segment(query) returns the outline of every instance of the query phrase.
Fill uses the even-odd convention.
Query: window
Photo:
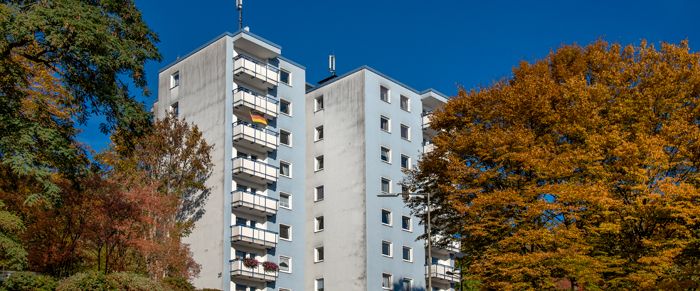
[[[285,100],[280,100],[279,105],[279,111],[284,114],[288,115],[292,115],[292,111],[291,104],[289,101]]]
[[[171,75],[170,82],[170,88],[173,88],[179,86],[180,80],[179,71],[177,71]]]
[[[170,107],[169,110],[172,115],[177,118],[179,115],[179,104],[178,102],[174,102]]]
[[[314,261],[317,262],[322,262],[324,259],[324,248],[322,247],[316,247],[314,251]]]
[[[390,98],[389,89],[383,86],[380,86],[380,98],[381,100],[386,102],[390,102]]]
[[[387,241],[382,241],[382,255],[390,257],[392,256],[392,243]]]
[[[391,162],[391,150],[385,147],[380,147],[380,157],[382,161],[389,163]]]
[[[324,136],[323,126],[319,126],[315,128],[315,135],[314,140],[316,141],[323,140]]]
[[[401,284],[401,291],[412,291],[412,279],[408,278],[403,278]]]
[[[402,229],[408,231],[412,231],[412,224],[411,217],[406,216],[402,216]]]
[[[291,291],[291,289],[284,288],[280,288],[279,291]]]
[[[324,218],[323,216],[319,216],[315,218],[315,224],[314,222],[315,228],[314,227],[315,232],[316,232],[324,230]]]
[[[389,225],[393,224],[392,223],[391,211],[384,209],[382,209],[381,212],[381,220],[382,224]]]
[[[280,130],[279,135],[279,139],[280,143],[287,146],[291,146],[292,144],[291,133],[287,131],[283,130]]]
[[[382,276],[382,288],[386,290],[391,290],[392,288],[392,275],[390,274],[383,273]]]
[[[291,74],[290,72],[283,69],[280,69],[279,74],[280,82],[284,83],[288,85],[291,85]]]
[[[315,187],[314,199],[315,203],[317,201],[322,201],[324,198],[324,186],[323,185]]]
[[[286,193],[281,192],[280,195],[279,206],[283,208],[290,209],[291,209],[291,195]]]
[[[315,157],[315,171],[319,171],[324,169],[324,156],[322,155]]]
[[[318,291],[324,291],[324,279],[322,278],[320,278],[315,280],[315,290]]]
[[[413,260],[413,252],[412,248],[404,246],[403,245],[402,253],[402,257],[404,261],[412,262]]]
[[[400,98],[400,107],[401,109],[406,111],[410,111],[410,99],[407,97],[403,95],[401,95]]]
[[[292,238],[292,233],[291,226],[282,224],[280,224],[279,227],[279,237],[282,239],[287,240],[291,240]]]
[[[410,140],[410,128],[407,126],[403,124],[400,125],[400,130],[401,138],[408,140]]]
[[[390,119],[386,117],[382,116],[380,118],[380,126],[381,130],[388,132],[390,132]]]
[[[284,256],[280,256],[279,263],[279,270],[280,272],[291,273],[292,269],[292,267],[291,262],[293,260],[289,257]]]
[[[280,167],[279,169],[280,175],[288,177],[291,177],[291,164],[287,162],[281,161],[280,162]]]
[[[402,154],[400,164],[401,164],[401,168],[406,169],[410,169],[410,157],[407,156]]]
[[[316,97],[314,103],[314,111],[319,111],[324,109],[324,102],[323,95]]]
[[[391,193],[391,180],[385,178],[381,178],[381,191],[385,193]]]

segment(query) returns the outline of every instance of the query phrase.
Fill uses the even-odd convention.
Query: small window
[[[315,157],[315,171],[320,171],[324,169],[324,156],[322,155]]]
[[[287,177],[291,177],[291,164],[287,162],[281,161],[280,162],[280,166],[279,171],[280,175]]]
[[[411,217],[406,216],[402,216],[402,229],[408,231],[412,231],[412,221]]]
[[[406,169],[410,169],[410,157],[407,156],[402,154],[400,164],[401,164],[401,168]]]
[[[283,84],[291,85],[291,74],[290,72],[283,69],[280,69],[279,74],[280,82],[285,83]]]
[[[323,140],[324,136],[324,130],[323,126],[319,126],[315,128],[315,133],[314,140],[317,141]]]
[[[380,157],[382,161],[389,163],[391,162],[391,150],[385,147],[380,147]]]
[[[392,290],[392,275],[390,274],[383,273],[382,276],[382,289],[387,290]]]
[[[180,80],[179,71],[176,71],[176,72],[172,74],[170,79],[171,85],[170,83],[170,88],[173,88],[179,86],[180,82]]]
[[[403,278],[401,284],[401,291],[412,291],[412,279],[408,278]]]
[[[390,119],[386,117],[382,116],[380,118],[380,126],[381,130],[388,132],[390,132]]]
[[[407,97],[403,95],[401,95],[400,98],[400,108],[405,111],[409,111],[410,113],[410,99]]]
[[[314,200],[315,202],[320,201],[322,201],[324,198],[324,186],[323,185],[315,187]]]
[[[392,219],[391,211],[384,209],[382,209],[381,212],[381,220],[382,224],[389,225],[389,227],[392,223]]]
[[[390,180],[386,178],[381,178],[381,191],[385,193],[391,193],[391,180]]]
[[[292,143],[291,134],[290,132],[284,130],[280,130],[279,134],[279,138],[280,144],[286,145],[291,147]]]
[[[279,265],[279,270],[280,272],[291,273],[292,271],[292,259],[289,257],[284,256],[280,256]]]
[[[290,209],[291,209],[291,195],[286,193],[281,192],[280,195],[279,206],[283,208]]]
[[[324,109],[324,102],[323,95],[316,97],[314,103],[314,111],[319,111]]]
[[[390,98],[389,89],[383,86],[380,86],[380,98],[381,100],[386,102],[390,102]]]
[[[323,216],[319,216],[315,218],[314,228],[315,232],[316,232],[324,230],[324,218]]]
[[[402,252],[402,257],[404,261],[412,262],[413,260],[413,252],[412,248],[404,246],[403,245]]]
[[[291,104],[289,101],[285,100],[280,100],[279,105],[279,111],[284,114],[288,115],[292,115],[292,111]]]
[[[282,224],[280,224],[279,227],[279,235],[280,239],[289,240],[293,239],[292,238],[292,233],[291,226]]]
[[[320,278],[315,280],[315,290],[318,291],[324,291],[324,279],[322,278]]]
[[[179,115],[179,104],[178,102],[174,102],[170,107],[169,110],[170,114],[172,114],[176,119]]]
[[[322,247],[316,247],[314,251],[314,262],[322,262],[324,259],[324,248]]]
[[[401,138],[408,140],[410,140],[410,128],[407,126],[403,124],[401,124],[400,128]]]
[[[392,243],[387,241],[382,241],[382,255],[390,257],[392,256]]]

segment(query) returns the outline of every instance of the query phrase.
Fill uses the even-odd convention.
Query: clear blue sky
[[[663,41],[676,43],[687,38],[693,51],[700,51],[700,24],[698,20],[700,1],[687,0],[639,1],[567,0],[537,1],[487,1],[437,0],[427,1],[405,0],[303,0],[244,0],[244,25],[250,26],[251,31],[282,46],[283,55],[307,67],[307,81],[313,83],[327,76],[327,55],[332,52],[337,55],[337,72],[341,74],[362,65],[368,65],[418,90],[434,88],[448,95],[456,95],[458,84],[468,88],[491,85],[495,80],[509,77],[513,67],[523,60],[532,61],[542,58],[562,45],[575,43],[584,45],[599,39],[626,44],[638,44],[643,38],[655,44]],[[135,0],[146,22],[160,37],[159,48],[164,60],[160,63],[151,62],[146,65],[151,96],[144,97],[138,92],[133,92],[149,109],[157,94],[157,74],[160,68],[193,50],[224,32],[237,30],[237,13],[234,0],[187,1],[183,0],[156,1],[152,0]],[[84,128],[78,139],[98,150],[103,149],[109,141],[96,127],[101,119],[93,118]]]

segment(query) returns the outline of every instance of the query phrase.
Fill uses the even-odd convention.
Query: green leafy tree
[[[22,291],[26,290],[43,291],[52,291],[56,289],[57,283],[55,279],[49,276],[41,275],[31,272],[15,272],[2,282],[2,290],[13,291]]]
[[[5,270],[21,270],[25,268],[27,264],[27,253],[23,246],[19,236],[25,229],[25,226],[20,218],[7,210],[4,202],[0,199],[0,269]]]

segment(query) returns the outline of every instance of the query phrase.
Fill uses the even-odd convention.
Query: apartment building
[[[412,216],[400,198],[377,198],[377,194],[400,192],[404,169],[413,167],[424,151],[430,150],[429,137],[436,133],[424,125],[429,121],[428,113],[446,102],[445,96],[433,90],[419,92],[369,67],[362,67],[314,86],[306,83],[304,67],[282,56],[282,47],[244,30],[233,34],[225,34],[160,70],[158,98],[153,110],[158,119],[172,113],[197,125],[213,148],[214,173],[208,182],[212,192],[205,207],[206,212],[188,239],[196,261],[202,265],[201,274],[193,283],[199,288],[232,290],[426,290],[426,278],[431,277],[434,290],[453,290],[454,283],[459,282],[459,272],[453,269],[455,248],[433,248],[433,258],[426,259],[425,241],[415,239],[425,231],[418,218]]]

